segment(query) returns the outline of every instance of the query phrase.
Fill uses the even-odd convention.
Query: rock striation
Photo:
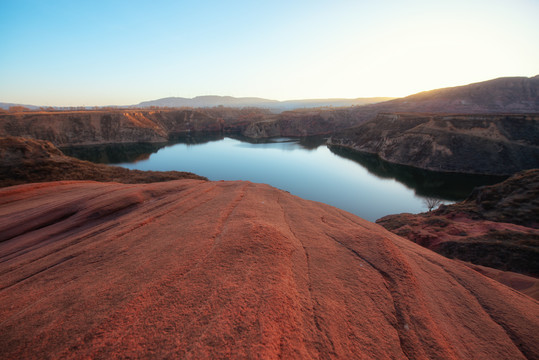
[[[144,183],[184,179],[194,179],[205,180],[205,178],[191,173],[174,171],[163,172],[131,170],[119,167],[96,164],[66,156],[50,142],[16,137],[0,137],[0,187],[29,183],[62,180],[79,180],[112,181],[126,183]]]
[[[457,263],[348,213],[323,204],[304,200],[266,185],[243,182],[210,182],[191,179],[149,184],[128,184],[69,181],[21,185],[0,189],[0,358],[185,358],[208,359],[240,358],[335,359],[539,359],[539,303],[459,263]]]
[[[435,171],[469,173],[495,175],[510,175],[522,170],[539,167],[539,114],[490,115],[486,114],[476,115],[448,115],[385,113],[357,127],[339,132],[332,136],[328,143],[332,147],[342,147],[356,151],[376,154],[385,161]]]

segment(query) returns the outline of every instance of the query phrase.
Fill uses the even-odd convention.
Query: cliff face
[[[539,169],[521,172],[499,184],[478,188],[466,201],[441,207],[435,211],[419,214],[401,214],[385,216],[376,222],[397,234],[448,257],[455,258],[504,271],[509,271],[539,277],[539,220],[537,216],[539,212]],[[528,280],[528,284],[535,287],[534,292],[539,296],[539,280],[535,279],[534,283]]]
[[[191,173],[174,171],[164,172],[130,170],[120,167],[100,165],[66,156],[50,142],[16,137],[0,137],[0,187],[8,186],[26,183],[62,180],[81,180],[112,181],[126,183],[143,183],[184,179],[206,179]]]
[[[239,132],[252,122],[264,116],[258,109],[245,113],[240,110],[229,110],[221,114],[210,109],[204,112],[196,110],[123,110],[89,111],[43,112],[26,112],[14,114],[0,114],[0,136],[17,136],[50,141],[57,146],[145,142],[165,142],[174,136],[191,133]]]
[[[354,126],[362,122],[364,119],[360,117],[351,109],[337,109],[329,110],[312,109],[308,110],[302,110],[283,112],[273,119],[253,122],[244,130],[243,135],[253,138],[260,138],[278,136],[284,136],[299,137],[329,134]]]
[[[349,148],[356,151],[376,154],[388,162],[437,171],[501,175],[507,175],[526,169],[539,167],[539,114],[527,115],[435,115],[413,114],[380,114],[374,119],[357,127],[340,132],[331,137],[329,145]]]
[[[103,358],[126,357],[169,358],[276,358],[299,359],[322,358],[403,359],[512,359],[539,358],[539,303],[473,271],[467,267],[429,251],[378,226],[330,206],[304,200],[265,185],[242,182],[212,182],[193,180],[182,180],[162,183],[127,185],[114,183],[62,182],[22,185],[0,190],[0,358]]]

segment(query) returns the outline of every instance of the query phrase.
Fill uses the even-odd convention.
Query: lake
[[[322,202],[350,212],[372,222],[385,215],[406,212],[418,213],[426,211],[425,197],[436,197],[448,203],[464,199],[475,186],[499,182],[502,178],[458,174],[436,173],[387,163],[373,155],[352,153],[346,150],[328,148],[323,138],[307,138],[301,139],[277,138],[256,142],[249,138],[215,137],[189,137],[180,139],[168,144],[147,144],[68,148],[62,150],[68,155],[96,162],[114,164],[131,169],[166,171],[172,170],[192,172],[212,180],[244,180],[268,184],[306,199]]]

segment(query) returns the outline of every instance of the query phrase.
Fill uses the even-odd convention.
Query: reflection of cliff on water
[[[154,153],[164,147],[170,146],[181,143],[195,145],[223,139],[222,135],[208,135],[200,136],[178,135],[171,138],[170,142],[162,143],[138,143],[116,144],[93,145],[66,147],[61,149],[65,155],[96,163],[110,164],[131,163],[147,159]]]
[[[320,146],[325,144],[327,140],[327,136],[322,136],[294,137],[283,137],[261,138],[252,138],[248,137],[238,134],[227,134],[226,136],[230,138],[251,144],[264,144],[287,143],[296,143],[306,150],[314,150]]]
[[[341,147],[332,146],[328,146],[332,152],[338,155],[352,160],[362,165],[371,173],[380,178],[388,178],[397,180],[406,186],[414,190],[417,195],[425,197],[434,197],[446,200],[455,201],[466,199],[475,187],[494,184],[504,180],[507,177],[454,173],[435,172],[402,165],[389,163],[383,160],[378,156],[374,154],[364,153],[358,152]]]

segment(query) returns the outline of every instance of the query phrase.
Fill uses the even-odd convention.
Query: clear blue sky
[[[402,96],[424,90],[464,84],[504,76],[533,76],[539,73],[539,0],[368,1],[358,0],[188,1],[0,0],[0,101],[40,105],[74,106],[79,105],[135,104],[141,101],[171,96],[191,97],[202,95],[256,96],[280,100],[307,98],[390,96]]]

